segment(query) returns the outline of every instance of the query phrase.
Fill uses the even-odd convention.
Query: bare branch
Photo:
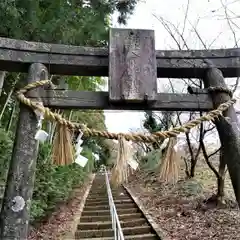
[[[204,158],[207,164],[212,171],[213,171],[217,178],[219,178],[219,174],[218,172],[213,165],[209,160],[209,158],[207,154],[206,149],[202,138],[200,142],[200,143],[202,150]]]
[[[185,14],[184,19],[184,21],[182,33],[181,35],[184,35],[186,25],[186,21],[188,16],[189,7],[190,3],[190,0],[188,0]]]
[[[204,135],[208,132],[209,132],[215,129],[216,127],[214,125],[213,127],[206,129],[204,129]]]
[[[238,42],[236,36],[236,34],[229,19],[228,13],[227,10],[227,6],[225,6],[222,0],[221,0],[222,8],[223,6],[226,18],[227,21],[230,29],[233,35],[235,43],[235,46],[239,47],[238,46]]]
[[[208,154],[208,158],[210,158],[216,154],[221,150],[221,147],[219,148],[215,151],[209,155]]]

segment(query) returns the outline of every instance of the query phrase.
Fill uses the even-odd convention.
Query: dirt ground
[[[240,214],[237,209],[229,176],[227,176],[225,186],[225,193],[229,203],[224,207],[220,208],[210,204],[207,204],[203,201],[207,199],[216,191],[216,180],[213,173],[203,162],[199,161],[196,171],[196,175],[194,179],[190,180],[184,180],[184,166],[181,167],[180,180],[175,186],[163,185],[158,182],[155,174],[151,173],[137,172],[131,177],[128,185],[135,194],[144,205],[153,218],[159,225],[165,235],[171,240],[208,240],[212,239],[225,240],[234,240],[240,239]],[[84,185],[75,190],[70,201],[66,204],[59,205],[59,207],[46,222],[44,222],[38,227],[31,230],[28,240],[36,240],[44,239],[55,240],[59,239],[62,234],[68,231],[74,218],[74,214],[77,210],[89,182],[87,181]]]
[[[240,239],[240,230],[239,226],[240,220],[240,214],[237,209],[229,176],[227,176],[225,187],[225,190],[228,201],[227,205],[220,208],[210,204],[207,204],[203,201],[207,199],[216,191],[216,179],[213,173],[201,160],[196,169],[196,177],[191,180],[184,180],[184,169],[182,165],[181,170],[181,176],[179,182],[174,186],[164,186],[159,183],[155,174],[151,173],[146,174],[141,172],[136,173],[131,177],[128,185],[132,191],[134,191],[150,214],[159,225],[165,235],[171,240],[208,240],[213,239],[226,240],[230,240]]]

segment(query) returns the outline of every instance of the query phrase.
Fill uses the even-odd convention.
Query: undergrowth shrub
[[[149,171],[153,171],[161,161],[162,155],[161,151],[157,149],[158,150],[153,150],[146,155],[147,156],[142,157],[140,164],[140,167],[144,170]]]
[[[84,169],[75,163],[67,166],[56,166],[52,165],[51,160],[51,145],[46,143],[44,144],[40,144],[39,149],[36,168],[36,175],[35,179],[33,197],[31,207],[31,221],[39,220],[54,209],[58,203],[65,201],[68,199],[75,186],[82,184],[84,180],[88,173],[92,171],[94,167],[94,159],[91,150],[86,147],[84,147],[82,154],[89,159],[87,164]],[[12,152],[13,142],[10,135],[0,128],[0,184],[5,184],[10,161]]]
[[[0,182],[5,183],[7,175],[9,165],[11,157],[12,148],[13,146],[13,142],[9,135],[6,133],[4,129],[0,128]]]
[[[43,217],[54,209],[58,203],[65,201],[68,199],[74,187],[82,183],[87,175],[86,167],[83,168],[74,163],[74,164],[66,166],[56,166],[52,165],[50,157],[51,155],[51,145],[47,144],[42,144],[44,145],[40,145],[38,158],[37,161],[37,166],[35,183],[32,203],[31,210],[31,221],[38,220]],[[87,155],[86,152],[90,155],[86,149],[84,154]]]
[[[198,181],[194,179],[186,179],[188,180],[180,181],[179,182],[179,183],[176,190],[177,190],[178,194],[181,195],[188,197],[199,195],[203,193],[203,185]]]

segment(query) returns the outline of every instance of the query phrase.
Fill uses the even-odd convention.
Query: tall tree
[[[28,40],[31,41],[39,41],[51,43],[58,43],[78,45],[101,46],[107,45],[108,33],[108,29],[110,25],[110,15],[115,11],[119,11],[119,22],[126,23],[127,16],[133,13],[133,9],[137,2],[136,0],[125,1],[111,0],[82,0],[78,1],[74,0],[56,0],[52,1],[48,0],[0,0],[0,19],[1,23],[0,28],[0,36],[5,37]],[[11,111],[13,107],[14,103],[11,98],[7,98],[8,93],[12,91],[12,86],[9,90],[9,85],[13,86],[15,80],[10,77],[12,81],[4,84],[5,94],[0,100],[0,106],[9,105],[8,100],[13,104],[4,110],[4,114],[7,115],[6,119],[10,119]],[[5,72],[2,72],[0,76],[0,85],[3,84],[3,80],[5,76]],[[16,87],[18,88],[22,81],[20,75],[20,80]],[[90,80],[86,82],[90,83]]]

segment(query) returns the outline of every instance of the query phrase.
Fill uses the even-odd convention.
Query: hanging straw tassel
[[[128,175],[128,165],[127,161],[128,153],[128,146],[126,141],[123,136],[120,135],[118,138],[118,153],[116,161],[112,170],[111,181],[114,187],[117,187],[123,183],[127,181]]]
[[[55,137],[54,139],[53,146],[53,150],[52,161],[54,165],[61,166],[68,165],[73,163],[73,150],[72,141],[71,132],[68,127],[65,126],[61,124],[57,124]]]
[[[174,184],[178,181],[179,169],[179,161],[180,157],[179,153],[175,151],[174,147],[177,142],[177,138],[173,138],[175,137],[169,139],[167,150],[164,157],[163,156],[162,161],[160,165],[159,180],[162,182]]]

